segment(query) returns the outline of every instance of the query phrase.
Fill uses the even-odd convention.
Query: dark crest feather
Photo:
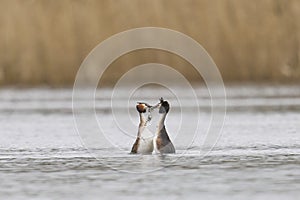
[[[167,101],[163,101],[161,104],[159,111],[159,113],[168,113],[169,111],[169,107],[170,109],[169,103]]]

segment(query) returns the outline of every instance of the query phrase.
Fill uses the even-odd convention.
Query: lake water
[[[205,157],[201,153],[201,134],[209,122],[210,114],[209,104],[210,100],[203,87],[198,88],[200,111],[200,121],[199,137],[192,141],[192,145],[188,145],[195,134],[195,127],[190,125],[195,119],[193,107],[190,103],[191,99],[182,90],[181,97],[183,104],[179,105],[172,95],[165,97],[172,105],[166,124],[177,151],[176,155],[133,155],[129,154],[136,133],[138,120],[134,102],[138,97],[151,103],[155,103],[156,96],[160,96],[163,92],[150,89],[142,95],[138,93],[129,101],[121,95],[117,100],[117,113],[112,113],[110,107],[109,90],[101,89],[96,99],[96,109],[102,130],[89,127],[89,121],[84,121],[87,107],[83,90],[82,105],[82,123],[86,125],[86,132],[77,134],[72,111],[72,89],[53,89],[41,88],[29,89],[1,88],[0,93],[0,199],[149,199],[298,199],[300,195],[300,89],[299,85],[288,86],[280,85],[265,85],[261,86],[249,85],[238,86],[232,85],[226,87],[227,95],[227,113],[222,133],[215,147]]]

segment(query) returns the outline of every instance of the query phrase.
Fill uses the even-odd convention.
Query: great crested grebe
[[[131,149],[131,153],[136,154],[138,153],[143,154],[151,154],[154,149],[156,153],[166,154],[169,153],[175,153],[175,149],[169,137],[164,124],[167,115],[169,111],[170,107],[169,103],[161,98],[159,103],[154,106],[148,105],[150,104],[138,102],[136,108],[139,113],[140,120],[139,124],[137,137]],[[159,108],[158,112],[159,116],[158,123],[156,127],[156,132],[154,135],[147,127],[152,118],[151,112],[157,108]]]
[[[151,119],[151,112],[155,107],[148,105],[150,104],[144,103],[139,103],[138,101],[138,106],[137,104],[136,108],[139,113],[140,120],[139,124],[137,137],[135,142],[130,152],[135,154],[137,153],[144,154],[151,154],[153,151],[153,138],[154,134],[147,128],[147,124]]]
[[[171,153],[175,153],[175,148],[168,135],[167,131],[165,127],[165,120],[170,108],[170,106],[168,102],[163,100],[163,98],[160,99],[159,108],[159,112],[160,118],[157,127],[156,134],[153,140],[153,144],[154,150],[156,153],[166,154]]]

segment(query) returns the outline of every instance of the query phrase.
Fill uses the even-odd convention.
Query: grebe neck
[[[162,113],[164,114],[160,114],[160,116],[157,128],[158,128],[158,132],[157,133],[159,134],[161,132],[159,131],[163,129],[165,125],[165,121],[167,113]]]

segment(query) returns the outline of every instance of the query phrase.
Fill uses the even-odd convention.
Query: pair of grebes
[[[164,123],[167,115],[169,111],[170,107],[169,103],[162,98],[160,98],[160,102],[156,105],[152,106],[146,103],[138,102],[136,108],[139,114],[140,120],[139,124],[137,137],[130,153],[137,154],[150,154],[153,152],[162,154],[175,153],[175,149],[169,137]],[[159,119],[156,128],[155,135],[147,128],[148,124],[152,119],[151,112],[158,112]]]

